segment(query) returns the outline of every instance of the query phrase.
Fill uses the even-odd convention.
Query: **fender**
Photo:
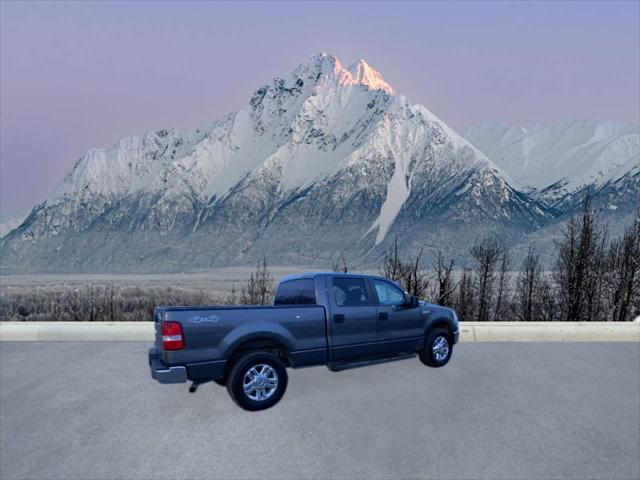
[[[225,336],[220,344],[220,348],[223,358],[228,359],[231,353],[241,344],[252,339],[265,338],[271,339],[284,345],[288,351],[292,351],[295,340],[291,333],[281,325],[268,322],[250,322],[242,325],[234,329]]]
[[[425,325],[425,335],[437,325],[441,325],[445,326],[452,334],[455,330],[452,320],[446,317],[442,316],[436,316],[438,317],[429,318]]]
[[[457,317],[452,309],[438,305],[423,302],[420,306],[423,314],[428,314],[424,326],[424,334],[427,335],[429,331],[437,325],[446,325],[446,327],[453,335],[458,329],[458,321]]]

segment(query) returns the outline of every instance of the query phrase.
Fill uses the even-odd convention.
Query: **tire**
[[[286,390],[288,379],[285,365],[280,358],[270,353],[264,352],[250,352],[239,358],[231,369],[227,382],[228,393],[237,405],[246,410],[255,411],[267,409],[279,402]]]
[[[424,364],[431,367],[441,367],[447,364],[451,357],[453,350],[453,340],[448,330],[438,328],[429,332],[425,339],[425,346],[419,353],[420,361]]]

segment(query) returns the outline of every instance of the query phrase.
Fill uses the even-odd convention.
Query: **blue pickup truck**
[[[396,282],[377,276],[328,273],[306,273],[285,277],[278,285],[273,306],[157,307],[154,313],[156,340],[148,355],[152,377],[161,383],[194,382],[189,390],[193,393],[201,382],[212,381],[225,386],[232,399],[242,408],[254,411],[271,407],[281,399],[285,392],[288,379],[286,368],[325,365],[333,371],[417,356],[427,366],[440,367],[448,362],[459,337],[458,318],[453,310],[424,302],[402,290]]]

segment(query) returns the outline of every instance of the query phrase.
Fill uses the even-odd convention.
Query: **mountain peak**
[[[351,76],[354,83],[362,84],[367,86],[372,89],[383,90],[393,95],[395,94],[395,90],[385,81],[380,73],[369,65],[365,60],[361,58],[347,69]]]
[[[338,79],[339,84],[344,85],[361,85],[365,86],[371,90],[382,90],[392,95],[396,94],[395,89],[388,84],[383,78],[381,74],[367,63],[364,59],[360,59],[347,68],[345,68],[340,60],[335,56],[326,52],[322,52],[311,57],[308,65],[314,65],[318,71],[332,76]]]

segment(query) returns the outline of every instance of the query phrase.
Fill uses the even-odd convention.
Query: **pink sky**
[[[347,3],[91,2],[1,2],[0,11],[0,213],[26,210],[45,200],[77,158],[88,148],[109,146],[124,137],[163,127],[190,129],[244,105],[259,86],[285,74],[313,54],[326,50],[348,64],[363,56],[399,92],[424,105],[459,131],[482,120],[498,120],[521,125],[572,118],[599,118],[636,123],[640,122],[640,11],[639,2],[503,2]]]

